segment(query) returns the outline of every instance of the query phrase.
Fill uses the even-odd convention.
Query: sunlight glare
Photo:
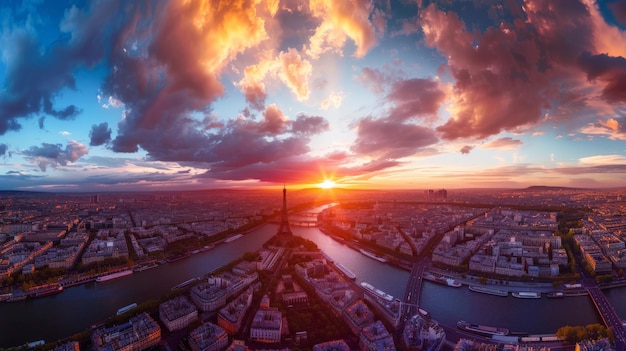
[[[322,182],[323,183],[318,184],[319,187],[323,189],[330,189],[334,187],[335,186],[335,182],[331,180],[327,179]]]

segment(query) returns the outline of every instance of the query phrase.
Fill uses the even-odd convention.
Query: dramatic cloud
[[[357,138],[351,148],[352,151],[359,155],[371,157],[375,159],[395,159],[412,155],[416,153],[421,149],[436,143],[438,140],[432,130],[418,125],[399,123],[384,119],[378,120],[368,117],[359,121],[356,126],[357,130]]]
[[[244,71],[244,77],[237,83],[251,107],[257,110],[263,110],[267,95],[266,86],[264,81],[268,77],[275,79],[278,78],[291,90],[296,97],[298,101],[304,101],[308,99],[310,94],[309,81],[312,71],[312,64],[301,56],[296,49],[290,48],[286,52],[282,52],[274,58],[265,58],[256,64],[246,67]]]
[[[291,48],[285,53],[281,53],[278,58],[281,64],[281,68],[278,74],[281,79],[294,93],[299,101],[303,101],[308,99],[310,92],[308,86],[308,80],[312,71],[312,65],[306,60],[301,57],[297,50]]]
[[[219,80],[219,74],[226,65],[247,49],[256,45],[267,38],[263,19],[257,16],[255,2],[251,0],[235,0],[207,1],[181,2],[177,1],[169,2],[156,26],[158,32],[150,50],[158,61],[166,66],[168,77],[168,83],[164,91],[173,94],[182,90],[195,97],[201,102],[209,103],[223,94],[223,88]]]
[[[558,2],[530,1],[524,5],[522,13],[517,9],[510,9],[513,16],[517,16],[512,23],[502,22],[499,27],[489,27],[483,32],[470,31],[455,13],[440,11],[432,4],[421,12],[419,21],[427,44],[437,49],[447,60],[448,68],[454,80],[454,84],[451,109],[452,118],[438,128],[446,139],[473,137],[483,138],[540,122],[544,110],[550,107],[551,100],[560,87],[556,80],[568,78],[570,67],[576,67],[576,58],[587,48],[592,46],[592,26],[588,8],[579,2]]]
[[[97,146],[105,144],[111,140],[111,130],[109,127],[107,121],[98,125],[93,124],[89,135],[90,137],[90,146]]]
[[[221,71],[241,53],[267,39],[263,19],[259,17],[254,3],[247,1],[222,1],[217,4],[207,1],[170,3],[161,17],[146,28],[137,25],[119,40],[122,47],[131,46],[137,38],[150,35],[152,28],[159,28],[149,50],[157,61],[143,60],[140,53],[117,51],[111,58],[117,69],[108,78],[102,93],[112,96],[123,103],[126,108],[126,117],[118,123],[118,135],[112,142],[112,150],[119,152],[136,152],[141,146],[152,160],[183,162],[198,162],[213,170],[225,171],[259,162],[264,163],[308,152],[308,138],[295,138],[287,135],[288,121],[276,104],[268,106],[263,113],[263,120],[257,123],[247,119],[233,120],[218,123],[212,118],[206,119],[210,112],[210,104],[224,92],[219,77]],[[307,79],[312,67],[295,49],[290,49],[264,64],[246,68],[249,79],[240,82],[248,100],[256,109],[262,109],[265,99],[263,79],[269,71],[286,84],[301,99],[306,99],[309,94]],[[198,113],[206,116],[198,121]],[[282,137],[268,139],[269,135]]]
[[[397,81],[392,86],[391,91],[387,98],[395,104],[390,113],[390,118],[403,121],[417,116],[432,115],[436,115],[441,104],[445,98],[445,94],[439,87],[437,82],[427,79],[421,79],[416,78],[412,79]]]
[[[287,128],[288,120],[283,114],[283,112],[274,104],[270,104],[266,109],[263,115],[264,119],[259,126],[259,132],[263,133],[274,134],[280,134],[284,132]]]
[[[611,102],[626,102],[626,59],[623,57],[612,57],[605,54],[596,55],[592,55],[587,51],[580,56],[579,61],[582,68],[587,74],[588,80],[599,80],[607,83],[602,92],[602,97]]]
[[[311,0],[309,5],[312,12],[315,17],[322,19],[322,23],[317,28],[314,35],[310,38],[309,55],[315,58],[326,52],[333,51],[341,54],[341,51],[345,43],[347,37],[353,40],[356,46],[356,51],[353,56],[362,57],[377,43],[376,31],[369,19],[375,8],[370,0],[350,0],[344,1],[322,0]],[[377,16],[378,29],[384,29],[381,24],[384,20],[381,16]]]
[[[41,170],[45,172],[48,166],[55,168],[60,165],[65,166],[70,162],[75,162],[82,156],[88,153],[88,150],[86,146],[75,141],[69,141],[64,150],[61,144],[56,144],[42,143],[42,147],[36,146],[32,146],[28,149],[21,152],[28,159],[32,162],[37,164]]]
[[[55,100],[63,89],[75,89],[75,80],[74,71],[77,66],[92,67],[104,57],[107,46],[100,43],[108,41],[107,36],[112,31],[102,31],[103,27],[114,26],[119,22],[111,18],[120,10],[118,1],[93,2],[90,7],[83,10],[72,7],[66,13],[59,29],[68,36],[49,44],[42,42],[30,25],[5,27],[0,40],[0,46],[5,67],[5,80],[2,84],[3,92],[0,96],[0,136],[10,130],[18,131],[21,127],[19,120],[37,114],[43,114],[63,120],[73,119],[81,112],[80,108],[74,105],[55,107]],[[43,127],[43,116],[39,124]]]

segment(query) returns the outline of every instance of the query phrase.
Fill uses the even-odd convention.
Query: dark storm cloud
[[[42,171],[46,171],[48,166],[55,168],[59,165],[66,166],[70,162],[75,162],[82,156],[88,153],[87,147],[74,141],[70,141],[66,146],[64,150],[61,144],[56,144],[44,143],[40,146],[32,146],[28,149],[20,153],[32,162],[37,164]]]
[[[610,102],[622,102],[626,101],[626,59],[622,57],[613,57],[606,54],[593,55],[588,52],[584,52],[579,59],[579,63],[589,80],[598,80],[606,84],[601,96]]]
[[[55,107],[55,100],[62,89],[75,89],[75,78],[74,73],[77,67],[92,67],[104,57],[107,46],[102,44],[107,42],[112,28],[117,21],[112,17],[119,9],[119,1],[94,2],[94,4],[83,11],[73,7],[66,11],[64,20],[60,23],[61,30],[66,36],[48,46],[40,40],[28,24],[22,27],[15,23],[5,24],[5,31],[0,46],[11,47],[11,51],[5,51],[6,78],[3,85],[4,90],[0,97],[0,136],[11,130],[19,130],[21,126],[19,120],[40,113],[64,120],[75,118],[81,111],[76,105]],[[40,117],[40,127],[44,120]]]
[[[97,125],[93,124],[89,134],[90,138],[90,146],[97,146],[105,144],[111,140],[111,130],[109,127],[107,121]]]

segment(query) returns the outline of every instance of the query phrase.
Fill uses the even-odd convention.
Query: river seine
[[[84,330],[90,325],[114,315],[119,308],[135,302],[158,298],[168,293],[173,286],[188,279],[201,276],[239,257],[244,253],[258,250],[277,230],[277,225],[267,224],[232,242],[219,245],[213,249],[176,262],[164,264],[156,268],[102,283],[91,283],[69,288],[59,295],[13,303],[0,303],[0,347],[14,346],[37,340],[55,341]],[[528,300],[486,295],[469,291],[466,287],[453,288],[425,281],[422,290],[420,306],[430,312],[434,319],[443,324],[452,326],[462,319],[474,323],[508,328],[513,331],[520,331],[538,334],[554,333],[560,326],[600,323],[599,316],[589,298],[585,296],[560,299],[534,299]],[[356,274],[358,282],[366,281],[392,295],[402,299],[408,277],[408,272],[374,260],[323,234],[316,228],[291,227],[294,234],[311,240],[330,257],[342,263]],[[622,319],[626,314],[626,301],[622,298],[626,292],[626,287],[606,292]]]

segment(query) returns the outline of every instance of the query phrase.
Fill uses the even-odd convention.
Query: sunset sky
[[[94,191],[192,189],[271,186],[308,187],[329,179],[345,188],[521,188],[533,185],[587,187],[626,187],[626,1],[529,0],[481,1],[253,0],[107,1],[4,1],[0,11],[0,190]]]

